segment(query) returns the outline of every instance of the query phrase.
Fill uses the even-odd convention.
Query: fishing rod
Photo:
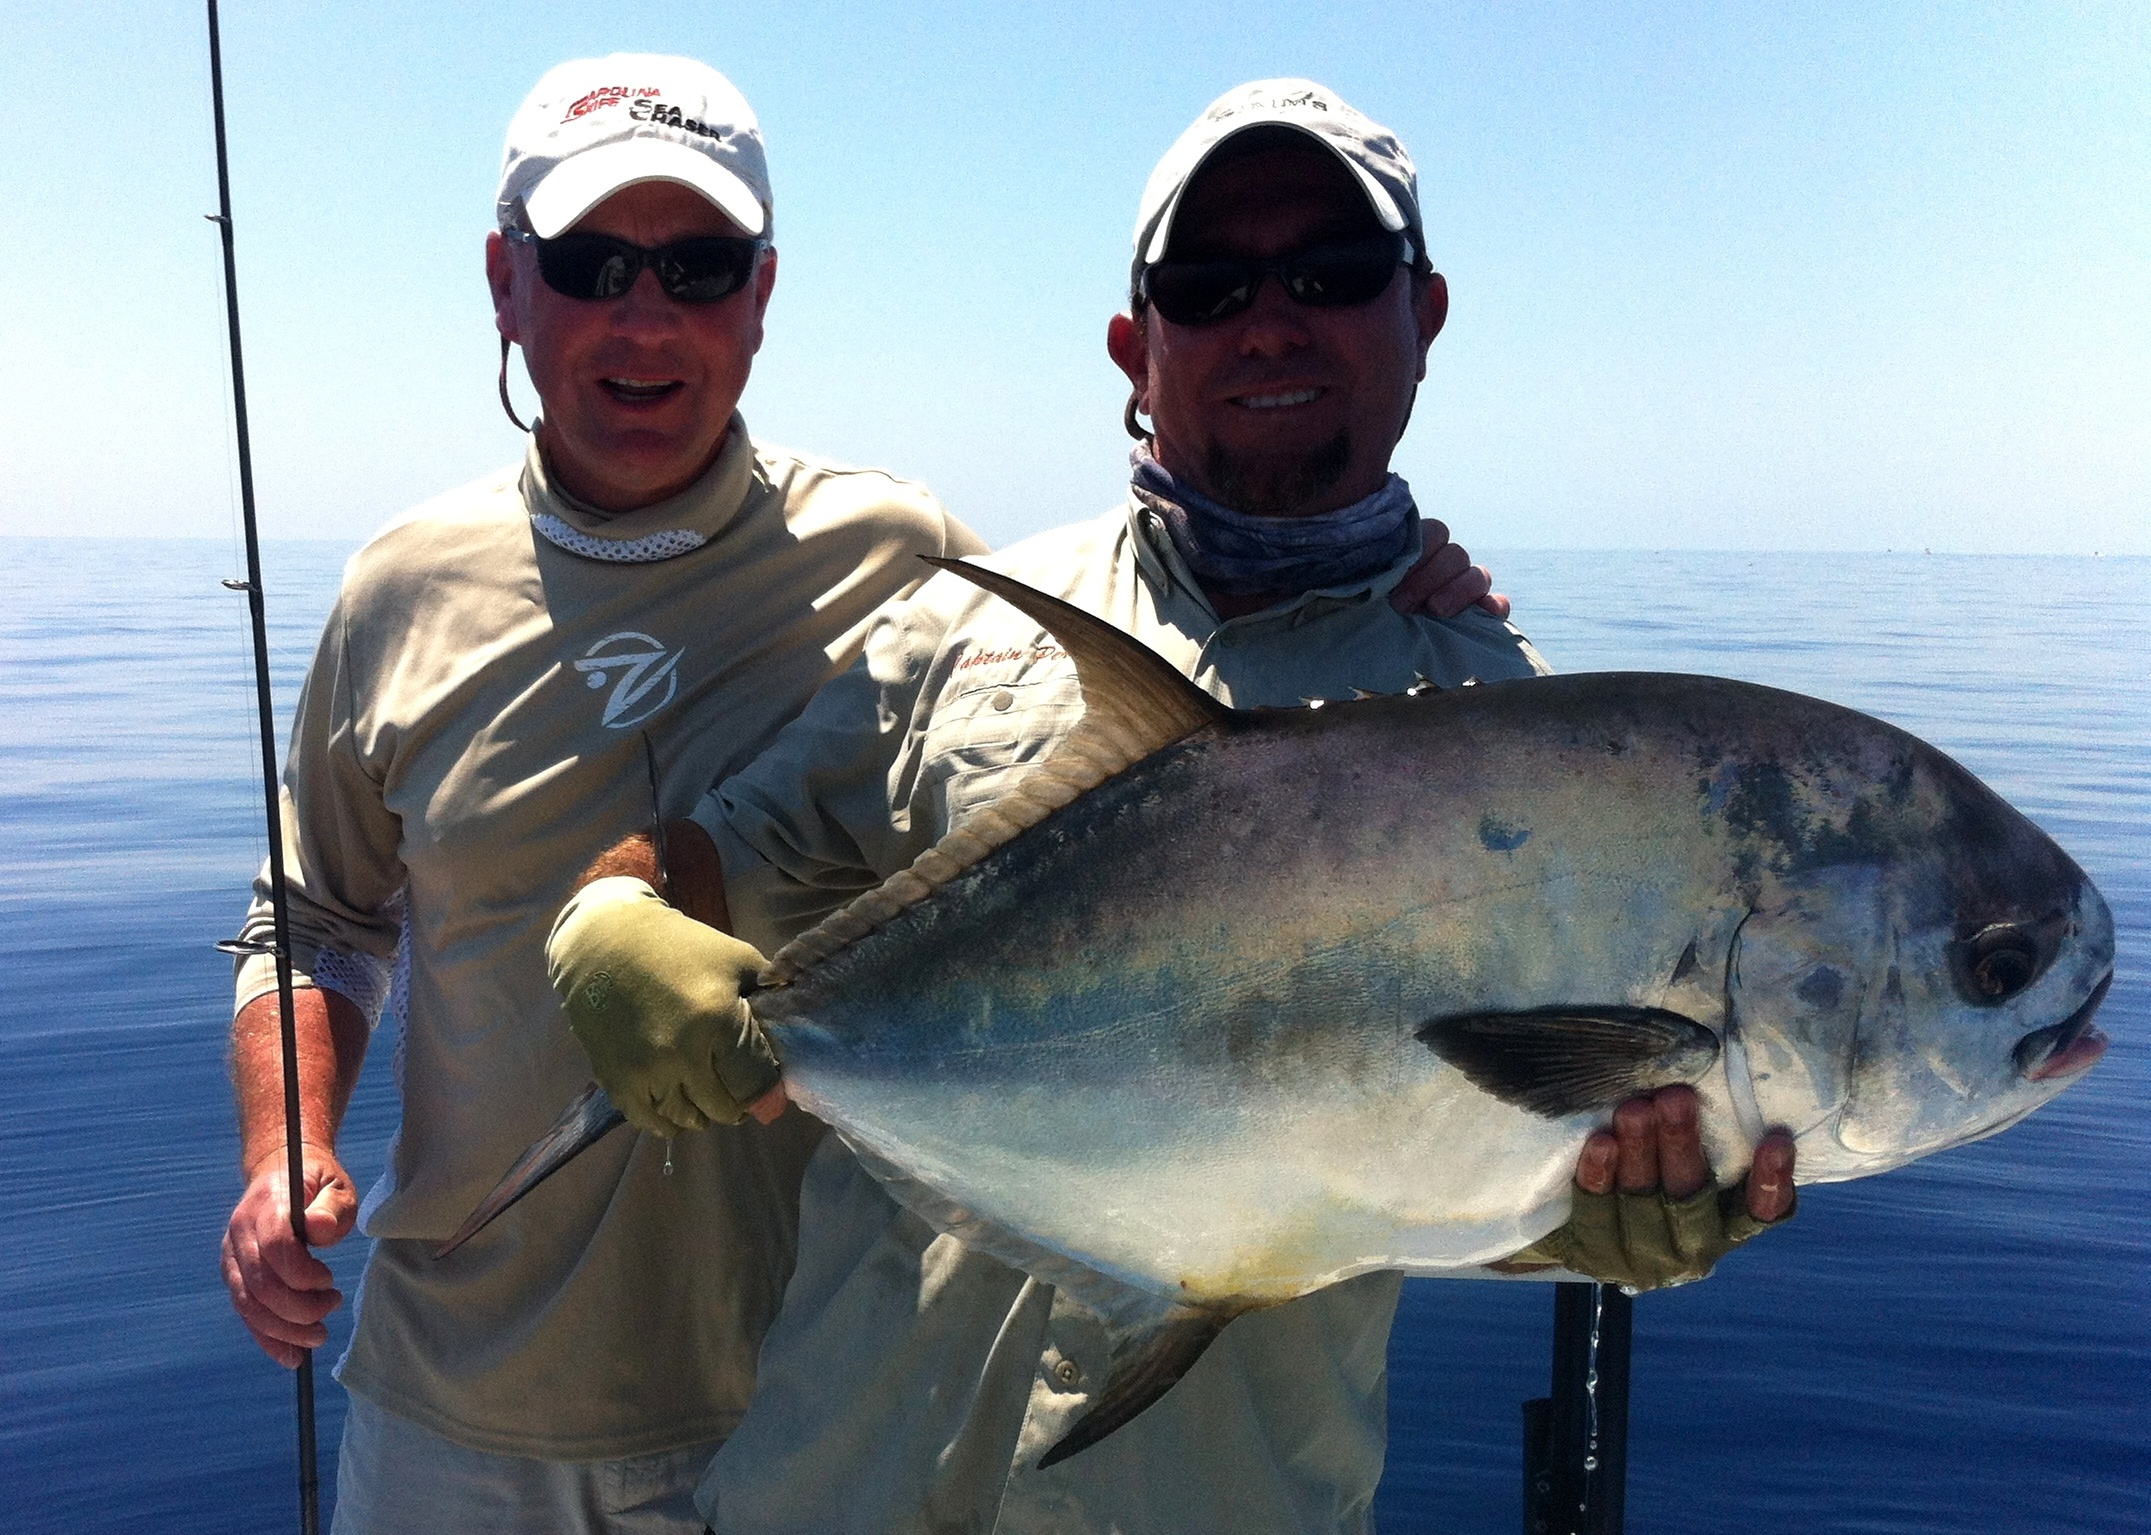
[[[287,1158],[287,1190],[293,1234],[302,1249],[307,1247],[295,1007],[262,568],[255,508],[236,281],[235,246],[229,178],[217,0],[206,0],[219,211],[207,216],[220,230],[232,379],[232,393],[247,568],[245,580],[224,580],[225,588],[246,593],[250,609],[274,941],[226,940],[217,947],[240,956],[273,954],[277,973]],[[317,1535],[320,1524],[313,1353],[306,1349],[296,1371],[301,1535]]]

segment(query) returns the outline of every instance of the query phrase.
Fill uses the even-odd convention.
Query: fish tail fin
[[[1137,1336],[1127,1347],[1115,1350],[1108,1382],[1088,1412],[1040,1458],[1039,1468],[1046,1469],[1104,1440],[1159,1401],[1200,1358],[1234,1317],[1192,1308],[1176,1308],[1161,1323]]]

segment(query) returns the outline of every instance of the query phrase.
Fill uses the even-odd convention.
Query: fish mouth
[[[2043,1082],[2081,1075],[2102,1057],[2110,1040],[2091,1020],[2108,992],[2113,978],[2111,971],[2100,981],[2084,1004],[2062,1022],[2030,1032],[2020,1040],[2013,1051],[2019,1072],[2030,1081]]]

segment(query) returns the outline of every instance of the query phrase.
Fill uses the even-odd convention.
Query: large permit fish
[[[1047,1459],[1093,1443],[1160,1396],[1232,1317],[1374,1269],[1472,1275],[1562,1224],[1581,1142],[1627,1096],[1676,1081],[1695,1084],[1713,1168],[1736,1180],[1768,1127],[1793,1131],[1801,1183],[1862,1177],[2006,1128],[2083,1075],[2106,1043],[2091,1021],[2113,970],[2112,917],[2090,880],[2050,839],[1955,762],[1901,730],[1836,705],[1749,684],[1685,675],[1577,674],[1267,712],[1227,709],[1118,629],[998,573],[951,565],[1035,618],[1075,658],[1086,714],[1057,751],[915,863],[777,953],[751,1007],[777,1041],[791,1098],[833,1126],[901,1200],[936,1225],[1075,1293],[1116,1327],[1115,1369],[1097,1405]]]

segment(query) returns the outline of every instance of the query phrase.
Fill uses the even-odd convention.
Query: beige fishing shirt
[[[783,1531],[1029,1535],[1361,1531],[1385,1458],[1387,1340],[1401,1279],[1375,1273],[1235,1321],[1166,1398],[1105,1442],[1043,1473],[1035,1463],[1085,1411],[1108,1375],[1108,1341],[1094,1316],[1044,1285],[942,1235],[895,1205],[834,1136],[816,1150],[802,1193],[799,1263],[763,1351],[756,1403],[703,1484],[703,1509],[720,1535]],[[944,574],[875,623],[863,662],[832,683],[762,758],[702,801],[694,816],[719,842],[732,912],[742,934],[769,950],[844,899],[903,866],[1054,743],[1082,713],[1071,661],[1031,620],[968,583]],[[1161,653],[1217,698],[1244,707],[1405,689],[1420,675],[1448,685],[1546,670],[1520,633],[1476,609],[1450,622],[1398,614],[1386,597],[1420,550],[1369,581],[1307,594],[1261,613],[1220,622],[1148,510],[1135,508],[1026,541],[984,562],[1109,619]]]
[[[681,815],[708,785],[750,762],[829,677],[857,657],[872,613],[929,573],[917,555],[979,551],[981,544],[914,483],[753,445],[739,418],[703,479],[668,502],[615,518],[579,505],[550,483],[540,456],[417,509],[353,556],[299,703],[285,780],[286,850],[297,970],[374,1007],[400,940],[395,1061],[403,1117],[361,1225],[375,1239],[342,1381],[381,1406],[475,1449],[561,1460],[612,1459],[708,1441],[731,1433],[753,1390],[757,1349],[792,1266],[798,1178],[820,1128],[803,1114],[677,1139],[669,1175],[663,1143],[623,1130],[591,1149],[445,1262],[430,1255],[590,1076],[548,984],[542,945],[574,879],[597,853],[652,820],[643,739],[653,743],[667,813]],[[239,1003],[275,986],[270,962],[241,965]],[[258,886],[246,935],[266,939],[271,920]]]

